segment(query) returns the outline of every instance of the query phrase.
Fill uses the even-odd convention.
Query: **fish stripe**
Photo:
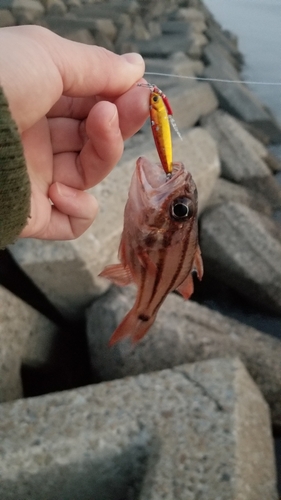
[[[138,265],[140,266],[141,277],[141,281],[137,297],[135,306],[138,311],[138,307],[139,308],[141,300],[143,296],[144,289],[146,281],[147,267],[143,267],[138,261]],[[132,249],[133,257],[134,258],[136,258],[134,251]]]
[[[155,307],[154,307],[152,315],[153,314],[154,315],[159,307],[166,296],[172,289],[173,285],[175,284],[178,277],[182,268],[187,249],[189,242],[190,233],[192,229],[192,225],[190,225],[189,231],[183,243],[184,243],[182,249],[180,259],[176,270],[170,282],[165,291],[164,293],[163,291],[162,297]],[[163,270],[164,269],[160,270],[162,271],[157,281],[157,285],[159,282],[162,276]],[[156,294],[156,289],[155,292]],[[152,296],[151,299],[152,301]]]

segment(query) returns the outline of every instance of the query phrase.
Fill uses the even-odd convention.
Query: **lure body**
[[[140,86],[146,87],[150,89],[150,114],[151,126],[155,144],[163,169],[169,177],[172,173],[173,166],[172,143],[170,124],[171,124],[181,139],[181,136],[174,120],[172,110],[167,96],[155,85],[148,83],[146,84],[137,84]]]
[[[161,163],[166,174],[172,174],[172,143],[170,126],[167,109],[162,96],[157,92],[152,91],[150,98],[150,114],[151,126],[155,144]]]

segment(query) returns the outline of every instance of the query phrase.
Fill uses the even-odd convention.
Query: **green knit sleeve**
[[[23,149],[17,127],[10,114],[8,103],[0,87],[0,248],[3,248],[14,241],[26,224],[28,216],[30,212],[30,184],[23,152]]]

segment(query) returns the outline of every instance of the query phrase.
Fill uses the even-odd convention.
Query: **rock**
[[[226,50],[229,54],[230,59],[235,59],[241,68],[243,61],[243,57],[238,49],[237,38],[235,37],[227,31],[222,29],[218,23],[214,19],[209,16],[207,23],[207,29],[205,33],[207,37],[210,41],[218,44]]]
[[[103,18],[105,19],[96,19],[95,22],[95,29],[101,32],[112,42],[116,39],[117,33],[117,29],[115,25],[111,19],[107,19]]]
[[[167,35],[174,34],[182,34],[183,37],[187,36],[190,31],[191,31],[191,27],[187,22],[177,21],[167,20],[169,21],[166,21],[161,24],[162,32],[164,34],[169,34]]]
[[[223,56],[221,59],[217,60],[216,64],[211,64],[205,68],[204,77],[212,79],[211,83],[218,97],[221,107],[226,111],[240,119],[250,124],[267,135],[272,142],[281,142],[281,128],[271,114],[262,105],[256,96],[242,83],[240,83],[240,77],[234,68]],[[228,82],[214,81],[218,79],[228,80]]]
[[[6,500],[25,500],[29,497],[38,500],[53,500],[59,491],[60,498],[67,500],[95,498],[96,500],[133,498],[157,500],[161,498],[182,500],[199,498],[203,500],[244,498],[247,491],[247,500],[277,499],[274,457],[268,408],[259,391],[239,360],[228,359],[186,365],[157,373],[104,383],[8,404],[1,408],[0,427],[1,480],[0,497]]]
[[[39,0],[13,0],[12,7],[12,13],[16,20],[17,24],[28,24],[33,23],[40,19],[43,15],[45,11],[44,7]]]
[[[195,125],[202,117],[210,113],[216,109],[218,105],[218,103],[210,85],[207,83],[184,82],[186,83],[181,87],[170,87],[168,95],[172,107],[175,120],[180,131]]]
[[[11,9],[13,4],[13,0],[0,0],[0,7],[1,11],[3,9]]]
[[[160,89],[170,88],[172,83],[178,82],[180,79],[172,76],[167,78],[167,75],[189,76],[194,77],[202,74],[204,68],[202,62],[200,61],[193,60],[187,56],[183,52],[179,52],[168,59],[148,58],[145,59],[146,70],[145,75],[149,81],[156,82]],[[217,101],[214,92],[211,90],[213,96],[213,100]],[[182,84],[180,92],[185,88]],[[151,71],[152,75],[148,75]],[[152,73],[160,73],[155,75]],[[164,73],[164,76],[160,75]]]
[[[156,36],[160,36],[161,34],[161,26],[159,21],[155,20],[152,20],[147,22],[147,27],[149,32],[151,36],[152,37]]]
[[[203,58],[206,63],[210,65],[212,64],[216,64],[218,58],[219,59],[223,59],[228,60],[228,62],[235,68],[238,72],[241,66],[241,65],[237,58],[232,55],[224,46],[217,42],[209,42],[204,48],[203,54]]]
[[[68,39],[73,41],[90,45],[95,45],[96,41],[92,34],[91,34],[90,30],[86,29],[80,29],[71,32],[71,31],[64,34],[64,37]]]
[[[257,129],[255,126],[245,122],[241,120],[239,120],[244,129],[246,130],[254,137],[264,145],[268,147],[270,145],[271,141],[270,137],[268,135],[265,131],[261,129]]]
[[[245,364],[249,372],[261,390],[271,409],[273,422],[277,425],[281,425],[281,401],[280,397],[281,389],[281,341],[260,332],[254,329],[211,310],[192,301],[185,301],[179,296],[175,294],[169,294],[159,312],[156,321],[146,336],[135,346],[127,339],[109,348],[108,342],[113,332],[135,301],[136,292],[133,287],[125,287],[121,289],[113,286],[107,293],[92,304],[87,313],[87,334],[90,353],[91,364],[102,380],[107,380],[170,368],[186,363],[220,357],[229,357],[238,356]]]
[[[96,46],[97,45],[106,48],[106,49],[111,51],[114,52],[114,45],[112,42],[102,31],[98,30],[99,31],[93,30],[94,38]]]
[[[271,203],[273,208],[281,207],[281,187],[272,175],[270,170],[266,163],[261,159],[261,155],[266,156],[266,149],[263,153],[264,146],[261,144],[257,147],[257,140],[252,137],[234,118],[219,109],[207,117],[203,117],[201,121],[204,128],[210,133],[217,143],[222,166],[222,176],[227,179],[234,182],[243,184],[254,192],[260,193]]]
[[[32,239],[24,239],[18,240],[16,244],[10,247],[10,251],[15,259],[36,284],[63,314],[77,316],[81,314],[85,305],[90,303],[91,299],[96,295],[101,293],[107,288],[105,284],[98,281],[93,282],[92,273],[96,277],[98,273],[95,263],[96,256],[101,254],[100,242],[94,235],[94,231],[89,230],[82,238],[69,242],[61,242],[43,241]]]
[[[281,243],[268,230],[259,214],[247,207],[236,203],[228,202],[205,212],[201,219],[201,233],[200,244],[206,269],[214,276],[233,288],[243,296],[263,309],[281,315]],[[273,226],[274,222],[269,219],[269,223]]]
[[[151,36],[142,19],[140,16],[136,16],[132,25],[132,29],[133,37],[137,40],[150,40]]]
[[[274,174],[280,172],[281,172],[281,158],[279,158],[272,153],[272,152],[268,150],[267,153],[266,158],[265,156],[264,160],[270,169]]]
[[[129,150],[120,163],[103,182],[90,191],[97,197],[101,207],[100,212],[95,222],[87,232],[77,240],[66,242],[57,242],[21,239],[10,248],[12,255],[30,277],[57,307],[70,316],[80,314],[84,307],[88,305],[93,298],[106,290],[109,284],[97,276],[105,266],[115,259],[123,227],[123,217],[124,207],[127,200],[129,183],[138,157],[143,154],[152,160],[159,161],[154,145],[145,138],[145,143],[135,149]],[[206,204],[220,170],[218,157],[215,143],[208,133],[199,127],[183,135],[184,141],[174,141],[174,157],[176,161],[183,161],[194,177],[199,191],[199,206],[201,211]]]
[[[0,28],[4,27],[13,26],[16,24],[16,23],[15,19],[10,10],[2,8],[0,10]]]
[[[99,31],[100,21],[104,20],[97,20],[90,18],[78,17],[73,13],[70,12],[63,16],[57,15],[46,15],[45,18],[47,24],[49,28],[62,36],[66,37],[69,32],[71,36],[75,37],[75,33],[79,32],[83,33],[83,30],[88,30]],[[77,1],[75,0],[71,0],[72,2]],[[76,37],[79,38],[79,35]]]
[[[54,331],[55,327],[52,323],[8,291],[0,286],[0,342],[1,346],[0,353],[0,402],[10,401],[19,398],[23,396],[22,382],[20,373],[22,360],[26,351],[26,347],[30,337],[34,337],[39,334],[48,335]]]
[[[222,161],[222,175],[230,180],[238,183],[255,177],[264,177],[270,175],[270,171],[266,165],[261,160],[261,155],[256,146],[258,141],[251,136],[239,123],[235,118],[221,110],[217,110],[208,116],[204,117],[201,121],[203,126],[211,135],[217,143]],[[264,156],[267,154],[264,151]]]
[[[170,1],[156,0],[147,0],[144,2],[140,2],[141,8],[141,14],[145,21],[146,22],[152,19],[155,20],[160,19],[169,15],[170,11],[174,12],[175,5],[174,0]]]
[[[95,19],[106,19],[110,18],[113,22],[118,21],[120,14],[138,15],[139,11],[139,5],[137,1],[131,0],[115,0],[110,2],[104,3],[84,3],[82,8],[75,10],[75,14],[79,17],[83,17]]]
[[[194,23],[204,23],[205,25],[205,17],[201,10],[200,10],[193,8],[186,8],[182,7],[178,9],[177,10],[175,14],[176,19],[182,20]]]
[[[266,215],[272,215],[272,207],[270,202],[264,197],[259,193],[255,193],[247,188],[237,184],[228,181],[220,177],[216,182],[210,198],[208,204],[208,209],[213,206],[222,204],[229,201],[248,206],[250,208]]]
[[[65,4],[70,11],[73,10],[78,9],[82,7],[81,0],[64,0],[65,2]]]
[[[132,47],[144,57],[155,57],[166,58],[170,56],[175,52],[182,51],[188,54],[192,44],[190,39],[177,34],[171,35],[162,35],[158,37],[153,38],[150,40],[132,40]]]
[[[191,57],[195,58],[199,58],[201,57],[204,46],[208,43],[208,41],[205,35],[201,33],[193,32],[189,35],[189,46],[187,52],[187,54]]]
[[[67,8],[63,0],[45,0],[45,5],[47,13],[50,15],[58,16],[62,16],[66,14],[67,10]]]

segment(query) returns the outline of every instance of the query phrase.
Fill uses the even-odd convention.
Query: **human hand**
[[[31,186],[31,216],[20,236],[47,239],[71,239],[80,236],[93,222],[98,208],[96,199],[84,191],[100,182],[120,159],[123,151],[123,141],[134,134],[143,124],[148,114],[147,96],[134,85],[143,75],[144,63],[141,57],[134,54],[120,56],[100,47],[81,44],[64,39],[44,28],[37,26],[18,26],[0,29],[0,66],[1,84],[8,100],[11,112],[21,135]]]

